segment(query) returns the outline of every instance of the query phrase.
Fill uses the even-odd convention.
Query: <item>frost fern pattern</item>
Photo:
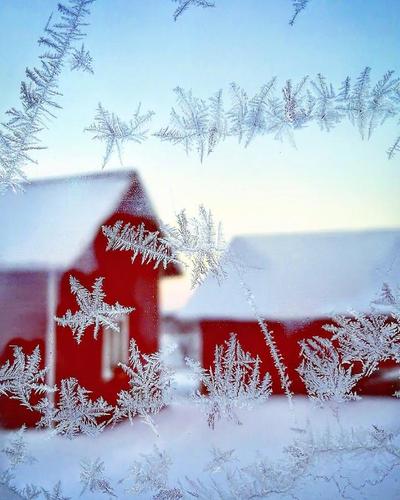
[[[176,145],[182,145],[187,153],[195,149],[201,161],[214,150],[217,145],[229,137],[235,137],[240,144],[243,140],[247,148],[257,137],[270,134],[277,140],[285,139],[294,144],[294,133],[312,123],[316,123],[322,131],[330,131],[340,123],[347,120],[357,128],[362,139],[370,139],[375,129],[389,119],[398,118],[400,111],[400,79],[395,77],[393,71],[388,71],[374,85],[371,81],[371,68],[365,67],[353,83],[348,75],[339,87],[327,81],[323,74],[318,74],[315,79],[303,78],[297,83],[289,80],[279,89],[275,77],[263,85],[252,97],[236,83],[230,85],[230,104],[224,109],[224,94],[221,89],[207,101],[194,96],[191,91],[187,91],[179,87],[174,90],[177,97],[177,106],[171,109],[169,125],[160,129],[154,136]],[[390,159],[399,151],[399,138],[387,152]]]
[[[103,290],[103,284],[104,278],[100,277],[96,279],[92,287],[92,292],[90,292],[74,277],[70,275],[70,283],[71,291],[75,296],[80,309],[73,314],[69,309],[62,318],[55,318],[57,323],[64,327],[70,327],[74,337],[78,344],[80,343],[87,327],[94,326],[93,336],[96,340],[101,325],[109,328],[117,334],[119,333],[119,326],[117,320],[134,311],[134,308],[122,306],[118,303],[111,305],[104,302],[105,294]]]
[[[90,13],[89,7],[95,0],[70,0],[68,5],[58,4],[59,20],[54,23],[51,15],[44,30],[44,34],[38,41],[39,45],[44,47],[45,51],[40,57],[40,66],[26,69],[27,81],[22,81],[20,90],[21,102],[21,109],[13,107],[7,111],[8,121],[4,123],[0,131],[0,192],[10,188],[14,190],[18,189],[26,178],[22,168],[28,163],[32,162],[31,151],[42,149],[38,135],[42,130],[47,128],[48,120],[55,117],[54,112],[61,107],[56,100],[60,94],[58,90],[58,83],[66,59],[71,53],[77,69],[77,53],[73,45],[85,36],[82,28],[87,25],[86,19]]]
[[[214,430],[216,422],[222,418],[227,418],[241,424],[235,410],[239,408],[251,408],[254,404],[266,401],[271,393],[271,379],[268,373],[262,377],[260,371],[261,359],[251,357],[250,353],[244,351],[237,339],[235,334],[231,334],[230,339],[225,342],[225,346],[216,346],[213,367],[207,370],[201,367],[199,363],[188,359],[186,363],[191,367],[198,379],[200,384],[204,385],[207,395],[201,394],[198,390],[194,396],[194,400],[202,406],[207,416],[208,425]]]

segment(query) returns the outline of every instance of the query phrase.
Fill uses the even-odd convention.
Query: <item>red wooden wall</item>
[[[112,304],[118,301],[121,305],[135,307],[129,318],[129,337],[135,339],[141,351],[148,353],[158,349],[159,310],[158,297],[158,283],[161,273],[161,269],[154,269],[152,264],[141,265],[140,257],[132,264],[129,252],[112,251],[106,252],[106,239],[99,230],[94,242],[94,250],[98,267],[89,274],[72,268],[62,274],[57,286],[58,302],[56,316],[62,317],[69,308],[73,312],[78,309],[76,301],[70,290],[69,278],[71,274],[90,290],[96,277],[105,276],[103,284],[107,303]],[[3,330],[1,336],[3,344],[0,354],[0,364],[13,359],[10,344],[21,345],[28,355],[38,343],[41,348],[43,367],[45,358],[45,340],[47,324],[47,273],[19,273],[17,274],[0,274],[0,323]],[[69,328],[56,325],[56,361],[55,380],[59,388],[61,379],[71,377],[77,378],[80,384],[92,392],[93,397],[103,396],[109,403],[115,403],[117,394],[123,388],[128,389],[128,379],[121,369],[115,369],[114,378],[107,382],[102,379],[102,329],[96,341],[93,337],[93,328],[88,328],[79,346],[75,341]],[[4,396],[0,396],[0,427],[16,428],[25,423],[32,427],[40,416],[21,407],[18,402],[10,400]],[[114,216],[105,222],[111,224],[119,219],[136,224],[144,221],[147,229],[157,230],[154,221],[135,218],[124,214]],[[9,332],[8,336],[4,337],[4,331]]]
[[[202,360],[204,368],[208,368],[213,364],[215,347],[228,339],[231,332],[236,334],[243,349],[251,353],[254,358],[257,354],[262,361],[261,369],[262,373],[269,372],[272,378],[273,394],[279,394],[283,393],[277,373],[262,334],[256,322],[248,322],[217,320],[200,322],[200,327],[202,334]],[[329,333],[322,329],[323,325],[329,323],[329,319],[321,319],[306,323],[286,323],[267,321],[268,328],[273,331],[275,341],[288,369],[288,374],[292,382],[291,389],[296,394],[306,394],[305,386],[296,370],[301,361],[299,341],[313,336],[330,337]],[[383,379],[381,376],[384,370],[392,368],[396,366],[394,362],[386,362],[381,364],[380,370],[357,385],[356,392],[362,395],[383,395],[392,396],[394,392],[400,388],[398,382]]]

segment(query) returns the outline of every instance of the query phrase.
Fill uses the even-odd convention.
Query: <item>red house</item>
[[[170,265],[165,272],[162,268],[154,269],[152,265],[141,265],[139,259],[132,264],[128,252],[106,252],[106,241],[100,226],[120,220],[134,224],[144,223],[149,230],[159,229],[157,217],[136,172],[125,170],[109,173],[38,181],[26,185],[24,194],[9,193],[0,198],[0,223],[2,230],[0,245],[0,364],[12,358],[12,345],[21,345],[28,354],[39,343],[44,364],[49,367],[47,383],[52,385],[67,377],[76,377],[80,384],[91,391],[94,397],[102,396],[111,403],[115,402],[117,391],[127,387],[127,380],[117,365],[119,361],[127,361],[129,339],[134,338],[142,352],[152,352],[158,349],[159,314],[158,285],[161,278],[178,274],[178,269]],[[55,325],[54,316],[62,317],[68,308],[75,312],[78,307],[70,289],[69,280],[70,275],[76,276],[86,288],[90,288],[96,277],[103,276],[107,303],[135,307],[135,311],[121,320],[121,335],[113,335],[105,327],[96,341],[89,329],[78,346],[70,329]],[[4,427],[16,427],[25,422],[33,426],[38,416],[3,395],[0,399],[0,425]]]
[[[231,243],[230,250],[244,266],[246,283],[254,295],[258,310],[266,321],[286,362],[294,393],[305,394],[305,387],[296,371],[300,363],[299,340],[317,335],[330,336],[321,327],[329,322],[334,314],[348,314],[350,310],[365,312],[371,311],[371,303],[377,296],[384,282],[398,286],[400,278],[400,230],[327,232],[236,237]],[[230,332],[236,332],[241,345],[254,355],[258,354],[263,362],[263,369],[271,372],[274,393],[282,393],[278,378],[262,334],[241,288],[237,273],[234,269],[229,271],[227,280],[220,285],[211,277],[198,289],[178,316],[179,320],[185,324],[197,324],[202,342],[202,362],[204,367],[209,367],[213,362],[215,346],[227,340]],[[366,380],[359,392],[372,394],[393,394],[399,387],[400,370],[389,363],[374,376]]]

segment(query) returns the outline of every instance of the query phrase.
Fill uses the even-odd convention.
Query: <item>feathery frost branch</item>
[[[212,275],[220,283],[226,276],[226,272],[224,268],[224,256],[226,249],[226,244],[223,236],[221,224],[215,225],[211,211],[200,205],[199,210],[198,217],[188,217],[185,210],[181,210],[176,217],[176,226],[165,226],[166,235],[164,239],[167,245],[174,249],[174,252],[190,263],[192,288],[202,283],[207,275]]]
[[[154,111],[149,111],[141,115],[141,104],[138,105],[132,119],[127,122],[122,120],[119,116],[106,110],[99,102],[94,122],[89,127],[85,128],[85,132],[90,132],[94,134],[92,139],[101,141],[106,143],[106,151],[103,160],[102,169],[107,165],[114,150],[117,150],[120,163],[123,165],[122,156],[122,151],[124,143],[128,142],[143,143],[147,138],[148,131],[146,128],[154,115]]]
[[[365,376],[371,375],[378,367],[381,362],[392,359],[400,361],[400,324],[396,321],[390,321],[386,315],[375,315],[367,316],[364,314],[354,312],[351,318],[340,315],[333,317],[335,324],[328,325],[324,325],[324,329],[332,333],[332,339],[338,341],[341,354],[345,363],[361,362],[362,366],[362,371]]]
[[[172,373],[163,360],[161,353],[143,354],[140,352],[135,341],[131,338],[129,352],[129,364],[118,363],[119,365],[129,378],[129,391],[123,390],[118,393],[117,405],[111,421],[116,422],[123,418],[128,417],[131,422],[136,415],[140,416],[145,424],[146,422],[157,435],[157,430],[154,422],[151,416],[159,413],[161,409],[165,407],[169,399]]]
[[[24,424],[17,432],[13,433],[9,440],[9,444],[3,447],[0,451],[7,457],[9,464],[9,469],[14,469],[18,466],[24,464],[33,464],[36,460],[33,456],[28,453],[28,446],[24,435],[26,430],[26,426]]]
[[[188,217],[184,209],[176,215],[177,226],[164,226],[164,236],[157,231],[148,231],[143,224],[136,226],[118,221],[112,226],[103,225],[102,230],[107,240],[107,250],[133,251],[132,262],[140,255],[142,264],[154,262],[154,269],[158,268],[161,263],[165,269],[170,263],[181,264],[186,266],[190,265],[192,272],[192,287],[202,283],[206,275],[210,274],[220,281],[224,279],[225,275],[223,256],[226,246],[220,225],[215,226],[211,212],[200,206],[198,217]]]
[[[393,434],[373,425],[372,428],[365,431],[363,429],[333,433],[329,430],[316,434],[307,428],[302,438],[293,440],[284,450],[284,456],[276,461],[261,457],[246,466],[241,464],[240,467],[223,467],[223,480],[216,481],[212,476],[208,481],[186,477],[186,491],[189,496],[202,500],[207,500],[211,498],[246,500],[258,498],[280,497],[309,498],[310,487],[315,489],[318,482],[322,484],[325,492],[331,498],[356,498],[368,496],[367,487],[383,486],[390,477],[394,478],[400,466],[399,430]],[[354,484],[349,476],[344,459],[360,461],[363,465],[370,463],[373,467],[371,476],[361,480],[361,484]],[[325,489],[328,482],[335,488],[335,494],[331,495]],[[323,473],[327,465],[331,472]]]
[[[204,0],[171,0],[174,2],[178,3],[178,6],[175,11],[173,16],[175,21],[177,20],[179,16],[183,14],[189,7],[193,6],[197,6],[205,8],[211,7],[215,7],[215,5],[214,1]]]
[[[386,313],[378,313],[374,311],[368,315],[361,313],[353,312],[351,316],[337,315],[333,317],[334,323],[324,325],[323,329],[332,334],[331,340],[317,336],[300,342],[301,348],[302,361],[298,371],[306,386],[309,396],[322,404],[328,401],[338,403],[359,397],[352,390],[362,378],[367,377],[377,370],[383,361],[391,360],[400,363],[400,291],[391,288],[388,284],[384,284],[380,296],[373,304],[386,308]]]
[[[104,471],[105,469],[104,462],[98,458],[94,461],[84,460],[80,463],[81,467],[80,480],[83,485],[81,495],[85,493],[87,489],[92,493],[102,493],[111,497],[117,497],[108,479],[104,478]]]
[[[134,461],[129,470],[129,480],[133,481],[132,486],[127,489],[127,492],[132,495],[139,495],[150,492],[161,492],[167,490],[168,478],[170,468],[172,464],[172,460],[166,452],[160,450],[155,444],[152,452],[147,454],[141,454],[142,459]]]
[[[45,500],[73,500],[71,499],[73,498],[64,496],[63,492],[62,491],[62,486],[61,481],[59,481],[54,485],[53,490],[49,491],[44,488],[42,488],[42,492],[44,496]],[[31,498],[35,498],[37,497],[33,497]]]
[[[70,64],[71,70],[82,70],[83,72],[87,72],[92,74],[94,73],[92,65],[92,58],[89,52],[85,50],[84,43],[79,50],[75,49],[73,50],[71,59]]]
[[[133,226],[129,223],[125,225],[122,221],[118,221],[112,226],[102,225],[102,231],[107,240],[107,244],[106,251],[110,250],[133,251],[131,259],[133,263],[139,254],[142,258],[142,264],[146,264],[150,262],[154,262],[154,269],[158,268],[161,263],[165,270],[168,264],[179,262],[175,255],[172,247],[160,237],[158,230],[153,232],[146,229],[143,223],[137,226]]]
[[[290,25],[293,26],[296,20],[298,15],[306,8],[309,1],[310,0],[292,0],[293,7],[294,11],[293,15],[289,22]]]
[[[41,358],[39,346],[36,346],[31,355],[25,355],[20,346],[13,346],[13,352],[14,360],[12,364],[8,360],[4,365],[0,367],[0,395],[6,395],[12,399],[19,400],[23,406],[32,409],[30,401],[32,393],[39,394],[43,394],[47,392],[54,392],[55,389],[50,387],[44,383],[47,368],[39,369]]]
[[[206,8],[215,7],[215,2],[207,0],[172,0],[173,2],[177,2],[178,6],[175,11],[173,16],[175,21],[188,9],[192,6],[196,6]],[[293,26],[297,17],[307,6],[309,0],[291,0],[292,2],[294,12],[292,17],[289,22],[290,25]]]
[[[196,98],[191,92],[178,87],[174,91],[177,97],[177,106],[173,108],[170,114],[170,124],[153,134],[160,139],[176,145],[182,145],[187,153],[195,150],[203,162],[204,157],[214,151],[217,145],[229,137],[236,137],[239,143],[243,141],[246,147],[259,136],[270,134],[277,140],[287,139],[294,145],[294,132],[316,122],[321,130],[328,132],[340,123],[347,120],[358,129],[362,139],[370,139],[375,129],[389,119],[398,118],[400,114],[400,79],[394,77],[394,71],[387,71],[374,86],[371,82],[371,68],[365,67],[353,84],[349,76],[345,78],[340,87],[337,88],[319,73],[314,80],[306,76],[297,83],[289,80],[279,89],[275,78],[264,84],[254,96],[249,98],[247,92],[235,83],[231,83],[229,95],[230,103],[225,109],[223,91],[219,90],[214,96],[207,100]],[[388,151],[388,157],[393,158],[400,148],[398,139]]]
[[[317,336],[300,342],[302,361],[298,369],[298,371],[306,386],[308,396],[316,401],[321,405],[327,402],[331,402],[335,404],[358,398],[357,394],[351,391],[361,378],[360,374],[353,375],[351,365],[349,366],[340,359],[339,353],[334,346],[332,342],[328,339]]]
[[[112,412],[113,408],[101,397],[95,400],[89,399],[90,391],[80,386],[75,378],[70,378],[61,380],[61,386],[59,394],[59,400],[56,406],[46,398],[43,399],[33,408],[43,415],[37,424],[38,428],[46,428],[51,429],[53,433],[65,436],[70,439],[75,438],[80,432],[93,437],[103,430],[106,423],[98,420]]]
[[[119,333],[119,328],[118,321],[123,315],[131,313],[135,308],[122,306],[118,302],[114,305],[110,305],[104,302],[105,294],[103,290],[103,284],[104,278],[100,277],[96,279],[92,287],[92,292],[88,291],[76,278],[70,275],[70,285],[72,294],[76,296],[76,300],[79,306],[79,310],[73,314],[69,309],[62,318],[54,318],[58,324],[64,327],[70,327],[74,337],[79,345],[86,329],[94,324],[93,336],[96,340],[100,326],[106,326],[116,333]]]
[[[85,18],[90,14],[89,7],[95,0],[69,0],[68,5],[58,4],[59,20],[53,22],[51,15],[44,29],[44,34],[38,41],[39,45],[44,47],[45,51],[40,57],[40,66],[26,69],[27,81],[22,81],[20,89],[21,109],[12,108],[7,111],[8,119],[2,126],[0,133],[0,192],[10,188],[14,190],[18,189],[26,178],[22,168],[29,162],[35,162],[31,156],[31,151],[42,149],[38,136],[41,131],[46,128],[49,120],[55,117],[55,111],[61,107],[57,102],[57,98],[61,95],[58,90],[59,79],[66,59],[71,52],[76,61],[77,54],[72,46],[86,35],[81,29],[87,25]]]
[[[266,401],[271,393],[271,379],[268,373],[262,377],[260,373],[260,367],[261,361],[258,356],[253,359],[249,353],[244,351],[237,340],[236,335],[232,333],[229,340],[224,345],[216,346],[213,366],[207,370],[201,367],[199,363],[190,359],[186,360],[188,365],[194,372],[200,382],[206,390],[206,394],[202,394],[198,390],[194,395],[194,401],[201,404],[207,416],[208,425],[214,430],[216,421],[225,418],[232,420],[238,424],[241,423],[235,412],[235,408],[251,408],[254,404]]]
[[[254,295],[244,280],[242,271],[238,265],[234,265],[238,274],[240,286],[258,324],[270,353],[275,367],[279,376],[281,386],[287,398],[289,404],[289,408],[293,410],[293,404],[292,400],[293,394],[290,388],[291,384],[291,381],[287,373],[287,368],[273,336],[273,332],[269,330],[265,320],[261,315],[257,307]]]

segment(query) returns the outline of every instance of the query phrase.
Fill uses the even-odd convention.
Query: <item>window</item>
[[[112,379],[114,375],[114,370],[118,365],[118,363],[122,362],[126,363],[128,361],[129,351],[129,318],[126,314],[119,322],[120,333],[119,334],[107,327],[103,328],[102,345],[102,377],[104,381],[108,381]]]

